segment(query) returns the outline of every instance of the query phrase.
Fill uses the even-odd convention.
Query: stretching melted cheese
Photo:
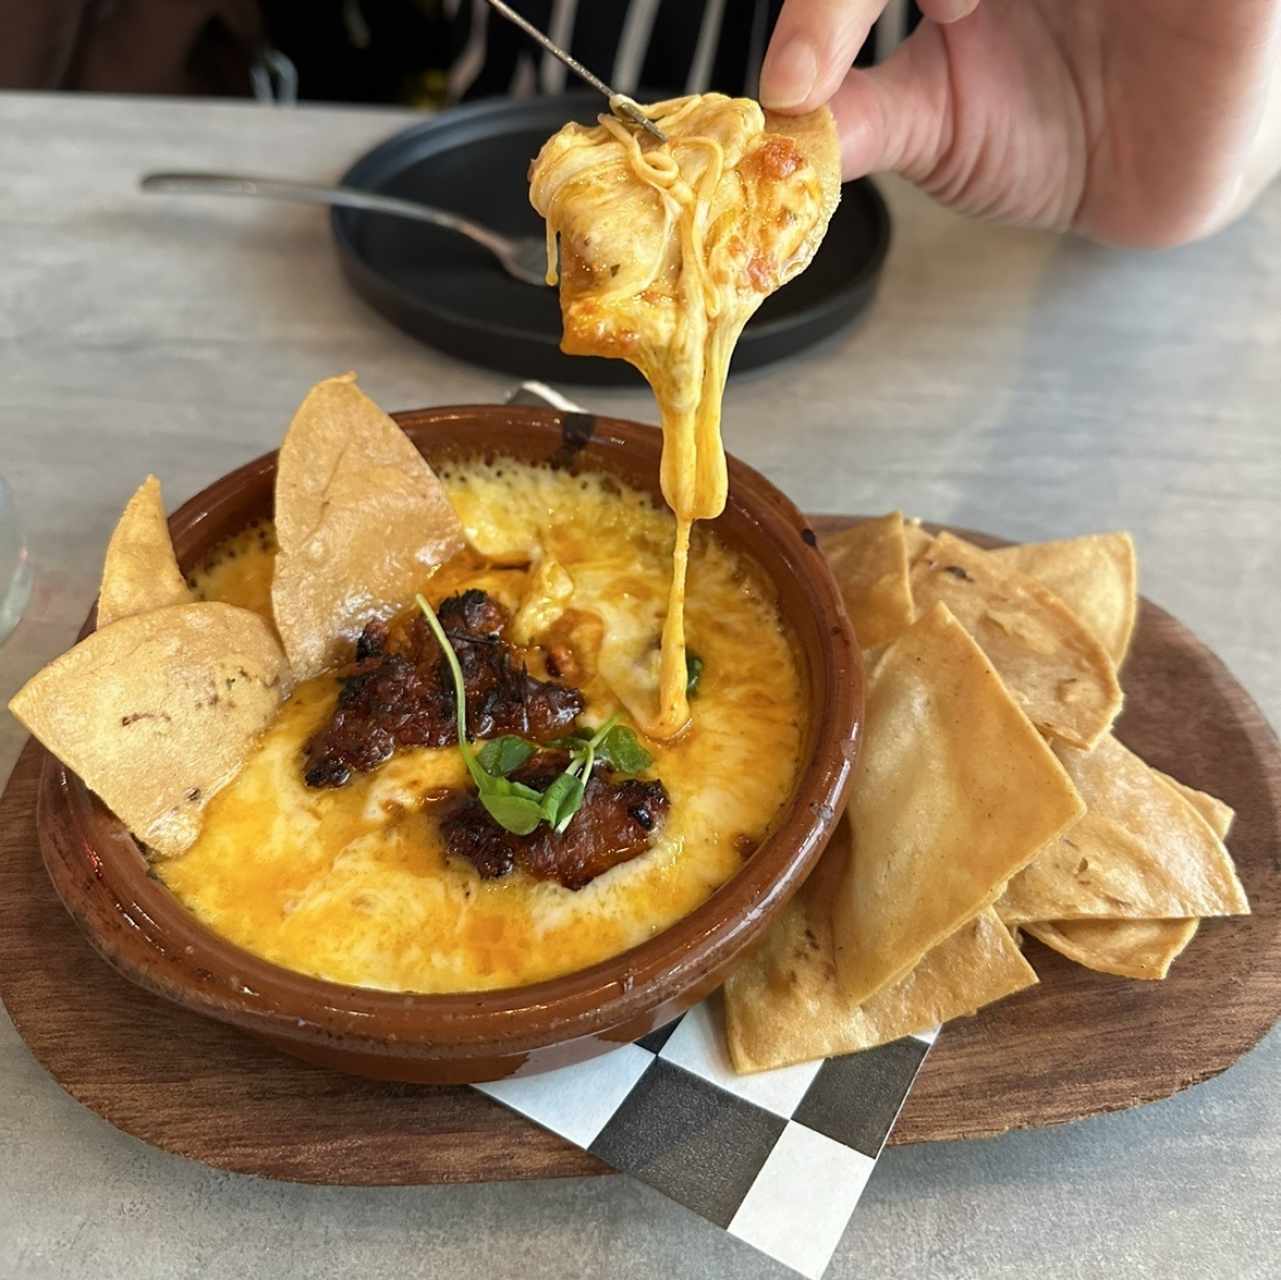
[[[794,785],[804,727],[799,665],[767,582],[755,566],[708,534],[693,538],[687,620],[691,642],[706,662],[690,730],[675,741],[647,743],[671,799],[669,815],[650,850],[573,892],[518,871],[498,880],[480,880],[470,865],[447,860],[432,809],[444,793],[467,783],[458,750],[408,750],[340,790],[311,791],[302,782],[301,747],[334,708],[338,681],[327,675],[300,685],[237,778],[209,804],[202,833],[189,852],[154,868],[178,897],[216,932],[277,964],[339,982],[400,991],[451,992],[520,985],[579,969],[640,943],[691,911],[734,873],[771,825]],[[627,677],[639,654],[657,652],[674,520],[644,496],[597,477],[579,477],[502,460],[444,468],[440,473],[472,547],[423,584],[433,603],[467,586],[481,587],[503,603],[536,642],[570,649],[591,724],[620,709],[612,678]],[[193,582],[201,595],[267,609],[272,547],[269,530],[254,530],[231,542]]]
[[[663,430],[662,491],[676,518],[660,667],[655,682],[631,709],[651,735],[666,739],[679,733],[687,723],[684,609],[690,533],[693,521],[718,517],[727,501],[727,472],[720,431],[721,403],[729,361],[744,324],[767,296],[809,264],[837,201],[839,164],[834,129],[827,109],[802,118],[767,120],[756,102],[709,93],[663,102],[645,109],[669,139],[665,145],[608,115],[594,129],[570,123],[545,144],[531,169],[531,201],[547,221],[549,284],[557,280],[557,235],[565,352],[623,358],[639,368],[655,392]]]

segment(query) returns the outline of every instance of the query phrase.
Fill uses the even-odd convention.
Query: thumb
[[[828,101],[847,75],[855,57],[885,5],[886,0],[785,0],[760,73],[760,101],[765,108],[798,113],[811,110]]]
[[[932,40],[921,40],[919,32],[898,48],[886,63],[866,70],[852,69],[830,103],[841,140],[843,178],[849,180],[869,173],[893,171],[920,182],[934,169],[947,146],[953,122],[946,59]]]

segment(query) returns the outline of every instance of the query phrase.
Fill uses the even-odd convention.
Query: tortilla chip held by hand
[[[765,129],[767,133],[785,136],[793,142],[800,154],[812,167],[819,194],[819,207],[803,241],[795,250],[785,264],[780,264],[778,280],[780,285],[792,279],[808,266],[817,252],[841,197],[841,142],[831,110],[824,106],[800,115],[782,114],[772,111],[765,111]],[[761,165],[767,173],[768,165]]]
[[[269,623],[251,612],[221,603],[199,602],[168,607],[130,616],[94,632],[36,674],[10,701],[10,710],[37,739],[85,782],[140,840],[165,856],[183,853],[197,837],[206,803],[237,773],[258,734],[269,724],[289,689],[289,668]]]
[[[169,531],[159,481],[150,474],[129,501],[111,536],[106,553],[97,609],[97,627],[101,629],[122,618],[171,605],[193,602],[194,598],[177,563]]]
[[[1011,546],[987,552],[991,560],[1037,579],[1057,595],[1099,639],[1119,668],[1127,652],[1135,622],[1137,599],[1137,561],[1133,541],[1127,532],[1113,532],[1052,541]]]
[[[903,518],[899,511],[885,516],[863,520],[852,527],[821,538],[821,549],[827,558],[840,590],[860,647],[865,650],[877,648],[892,640],[913,622],[914,612],[908,572],[908,560]]]
[[[848,811],[856,843],[850,869],[835,897],[833,924],[839,981],[846,998],[858,1004],[907,974],[926,954],[999,897],[1007,881],[1084,812],[1084,806],[1064,768],[1009,693],[991,663],[946,606],[937,605],[887,648],[869,679],[862,756]]]
[[[1172,784],[1109,735],[1090,753],[1059,746],[1056,751],[1086,801],[1087,813],[1078,824],[1040,852],[1030,866],[1011,882],[997,909],[1006,924],[1102,917],[1160,919],[1249,914],[1249,905],[1228,851],[1208,822]]]
[[[409,601],[435,567],[464,547],[463,529],[437,477],[401,428],[357,387],[353,373],[319,382],[307,395],[291,423],[279,453],[275,491],[275,529],[279,547],[272,586],[273,616],[297,680],[305,680],[349,659],[355,639],[372,616],[388,617]]]
[[[910,973],[860,1005],[847,1000],[837,984],[830,903],[847,870],[852,839],[847,819],[842,821],[813,875],[772,924],[765,937],[734,970],[724,988],[727,1039],[734,1066],[740,1073],[764,1070],[869,1048],[959,1017],[1034,983],[1038,980],[1009,933],[989,907],[924,956]]]
[[[1078,747],[1090,747],[1109,729],[1121,706],[1122,696],[1112,660],[1089,628],[1043,584],[992,559],[989,553],[944,532],[913,563],[910,582],[917,609],[922,612],[937,602],[945,603],[985,653],[1014,697],[1042,732]]]

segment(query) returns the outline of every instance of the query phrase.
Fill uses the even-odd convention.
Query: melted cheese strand
[[[660,739],[680,733],[688,723],[687,668],[683,620],[690,534],[693,520],[719,516],[727,498],[727,482],[719,426],[724,371],[708,367],[709,323],[721,313],[720,298],[707,263],[704,236],[711,198],[724,173],[724,150],[716,139],[700,136],[674,140],[666,146],[642,150],[638,135],[613,118],[601,116],[600,124],[620,145],[636,178],[676,205],[681,242],[680,307],[677,345],[690,353],[682,363],[698,371],[696,402],[687,402],[692,387],[675,388],[657,380],[653,382],[665,437],[660,481],[665,498],[678,519],[668,609],[662,633],[657,717],[649,729]],[[695,188],[684,180],[672,150],[678,145],[705,148],[709,158]],[[686,99],[678,110],[660,117],[665,127],[694,108],[695,99]]]
[[[657,400],[663,434],[660,489],[678,520],[667,613],[663,622],[654,713],[637,716],[645,732],[656,738],[676,737],[688,723],[683,610],[692,523],[721,515],[728,497],[727,469],[721,436],[721,407],[729,360],[745,322],[757,306],[804,259],[761,247],[798,235],[788,228],[800,227],[791,199],[771,199],[797,170],[769,156],[745,178],[739,170],[747,157],[762,154],[764,118],[757,105],[716,95],[691,95],[640,108],[666,132],[665,145],[611,115],[602,115],[596,128],[568,125],[545,146],[531,172],[531,198],[548,223],[549,280],[554,279],[556,235],[568,231],[562,301],[566,318],[566,350],[626,358],[646,376]],[[820,208],[814,174],[803,175],[807,203]],[[651,203],[636,195],[647,188],[657,198]]]
[[[677,733],[689,720],[688,693],[689,674],[686,654],[684,619],[688,556],[692,519],[677,516],[672,575],[667,608],[662,631],[659,682],[659,702],[657,722],[660,727],[675,723]]]
[[[666,231],[676,220],[681,240],[680,306],[676,345],[687,353],[681,364],[697,374],[686,387],[671,386],[666,379],[653,379],[664,435],[660,487],[678,520],[668,607],[662,633],[657,717],[646,727],[657,738],[679,735],[688,722],[687,669],[684,634],[684,613],[690,532],[694,519],[716,517],[725,508],[727,481],[719,427],[724,368],[707,368],[708,322],[721,314],[720,298],[706,261],[705,232],[711,198],[724,173],[724,150],[716,139],[698,136],[643,150],[638,135],[612,116],[599,117],[600,129],[618,143],[634,177],[658,192],[667,218]],[[705,148],[709,156],[695,188],[685,181],[673,150],[674,145]],[[548,282],[556,282],[555,225],[572,183],[565,183],[556,194],[547,212]],[[652,107],[651,114],[669,129],[694,109],[699,99],[693,96]],[[661,251],[652,265],[645,288],[653,282],[662,266]],[[713,343],[715,349],[726,361],[731,343]],[[628,293],[644,292],[632,281],[626,287]]]

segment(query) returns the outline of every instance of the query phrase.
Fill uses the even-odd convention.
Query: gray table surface
[[[905,511],[1025,539],[1128,526],[1139,544],[1144,591],[1191,625],[1223,656],[1276,723],[1281,722],[1281,671],[1275,657],[1281,594],[1281,190],[1274,188],[1247,219],[1209,243],[1153,256],[959,220],[902,185],[885,183],[897,227],[881,296],[861,325],[797,360],[732,382],[724,408],[728,444],[812,511]],[[273,109],[234,104],[0,94],[0,467],[19,492],[37,577],[31,609],[0,655],[0,699],[71,641],[94,594],[106,537],[125,499],[149,469],[159,473],[172,507],[228,469],[277,443],[294,405],[312,381],[350,367],[387,408],[500,399],[512,381],[431,353],[373,314],[343,287],[321,211],[226,201],[163,201],[134,193],[135,175],[148,168],[235,168],[327,179],[411,116],[378,111]],[[486,1276],[781,1277],[783,1270],[642,1186],[619,1177],[424,1189],[314,1189],[216,1172],[127,1138],[65,1095],[36,1062],[0,1013],[0,1276],[73,1278]],[[887,1153],[829,1271],[829,1276],[1265,1277],[1281,1270],[1281,1036],[1275,1033],[1226,1075],[1165,1103],[1060,1129]],[[653,421],[645,394],[587,392],[591,406]],[[17,725],[0,712],[0,777],[22,745]]]

